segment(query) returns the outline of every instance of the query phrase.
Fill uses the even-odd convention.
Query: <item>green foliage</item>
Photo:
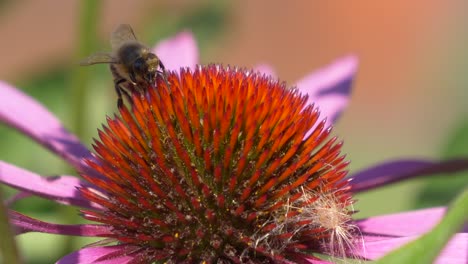
[[[425,180],[425,184],[422,188],[416,200],[416,207],[420,208],[446,205],[451,200],[467,186],[468,186],[468,172],[448,175],[443,175]],[[468,157],[468,120],[463,121],[458,123],[458,127],[454,131],[451,136],[448,137],[446,145],[442,152],[442,157],[446,159],[461,157]]]

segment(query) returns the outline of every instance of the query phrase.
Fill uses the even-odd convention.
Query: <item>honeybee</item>
[[[114,84],[118,97],[118,107],[122,106],[123,103],[122,94],[124,94],[130,99],[129,93],[138,87],[145,87],[155,84],[157,76],[161,76],[167,84],[165,67],[159,58],[146,46],[138,41],[130,25],[126,24],[120,24],[117,28],[111,35],[111,42],[112,52],[102,52],[96,53],[85,59],[80,62],[80,66],[94,65],[92,64],[106,63],[110,64],[110,69],[114,79]]]

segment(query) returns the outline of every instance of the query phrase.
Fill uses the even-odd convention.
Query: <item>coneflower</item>
[[[199,66],[194,70],[182,70],[179,74],[172,72],[167,76],[170,88],[163,81],[152,87],[141,87],[133,93],[129,108],[121,106],[119,117],[109,118],[94,145],[97,161],[89,161],[89,165],[104,177],[83,176],[96,187],[81,188],[84,197],[102,206],[102,210],[83,210],[86,219],[107,224],[112,231],[112,236],[118,243],[132,245],[129,249],[122,247],[121,255],[134,255],[136,259],[145,263],[160,261],[172,263],[254,263],[299,261],[313,252],[339,253],[343,257],[352,244],[354,228],[350,226],[352,211],[348,209],[352,202],[348,180],[344,179],[347,163],[340,153],[341,143],[329,136],[331,131],[320,118],[318,109],[306,104],[307,97],[269,77],[255,72],[215,65]]]

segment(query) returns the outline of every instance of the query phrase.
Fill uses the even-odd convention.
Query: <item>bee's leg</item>
[[[157,71],[162,77],[165,82],[168,89],[171,89],[168,87],[170,87],[167,77],[167,73],[165,67],[161,61],[159,61],[159,67],[161,70],[162,71]]]
[[[133,83],[137,83],[136,76],[135,78],[135,73],[133,71],[129,71],[129,75],[130,79]]]
[[[125,90],[121,85],[120,88],[121,92],[125,95],[129,103],[133,102],[132,101],[131,95],[129,94],[127,90]]]
[[[117,101],[118,108],[121,108],[123,106],[123,102],[122,93],[126,96],[129,101],[130,102],[131,102],[131,98],[127,91],[122,87],[122,84],[126,82],[126,80],[122,78],[122,79],[117,80],[115,83],[115,89],[117,93],[118,97],[118,103]]]
[[[120,84],[126,80],[123,79],[121,79],[114,83],[115,90],[118,96],[118,103],[117,101],[118,108],[121,108],[123,106],[123,102],[121,89]]]

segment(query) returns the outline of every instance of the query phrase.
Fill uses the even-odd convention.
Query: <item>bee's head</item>
[[[155,82],[155,80],[158,68],[159,63],[159,59],[154,54],[150,53],[145,57],[141,57],[136,60],[133,65],[133,71],[138,82],[145,82],[146,84],[153,85]]]

